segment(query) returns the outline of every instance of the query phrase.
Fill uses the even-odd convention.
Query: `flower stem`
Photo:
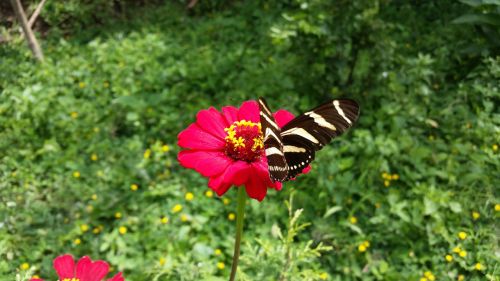
[[[244,187],[239,187],[238,190],[237,206],[236,223],[236,233],[234,249],[234,253],[232,263],[230,278],[229,280],[234,281],[235,279],[239,258],[240,250],[241,239],[243,231],[243,227],[244,215],[245,205],[247,196]]]

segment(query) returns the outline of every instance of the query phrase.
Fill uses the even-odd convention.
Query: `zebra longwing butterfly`
[[[259,97],[259,102],[261,129],[264,135],[264,143],[265,153],[267,158],[270,177],[273,182],[277,181],[281,182],[289,180],[293,178],[303,170],[315,157],[315,152],[330,142],[334,137],[338,136],[350,128],[357,119],[359,114],[359,106],[355,101],[348,99],[338,99],[332,100],[298,116],[292,120],[280,129],[275,120],[263,97]]]

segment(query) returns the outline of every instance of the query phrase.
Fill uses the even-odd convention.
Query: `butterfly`
[[[348,99],[337,99],[331,100],[296,117],[281,128],[277,124],[264,98],[260,97],[258,100],[260,112],[260,119],[261,127],[264,137],[264,145],[265,153],[268,163],[268,168],[271,180],[281,182],[289,180],[293,178],[309,165],[309,164],[315,157],[315,152],[321,149],[333,139],[343,133],[355,123],[359,115],[359,106],[355,101]]]

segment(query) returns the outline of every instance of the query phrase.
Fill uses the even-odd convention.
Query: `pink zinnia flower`
[[[264,149],[263,138],[261,130],[258,103],[252,100],[243,103],[239,109],[231,106],[222,107],[222,113],[212,107],[207,110],[200,110],[196,117],[196,121],[178,135],[178,145],[185,149],[178,154],[178,160],[182,166],[193,169],[209,179],[208,186],[221,196],[232,186],[244,186],[249,197],[262,201],[266,195],[268,187],[281,190],[282,184],[278,182],[272,182],[269,176],[268,167]],[[294,118],[293,114],[285,110],[280,110],[273,114],[277,123],[281,127]],[[307,172],[310,168],[306,168],[303,172]]]
[[[101,281],[109,273],[109,265],[104,261],[98,260],[93,262],[89,257],[85,256],[79,259],[75,267],[75,262],[72,256],[67,254],[68,255],[62,255],[54,259],[53,265],[59,277],[59,281]],[[106,281],[124,281],[121,271],[113,277]],[[33,278],[29,281],[44,281],[41,279]]]

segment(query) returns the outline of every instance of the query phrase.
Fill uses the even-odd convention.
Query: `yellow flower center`
[[[253,162],[261,156],[264,147],[263,138],[261,130],[261,125],[262,124],[244,120],[234,122],[230,127],[224,129],[227,133],[225,139],[226,143],[225,150],[226,155],[236,160],[241,160],[249,162]]]

